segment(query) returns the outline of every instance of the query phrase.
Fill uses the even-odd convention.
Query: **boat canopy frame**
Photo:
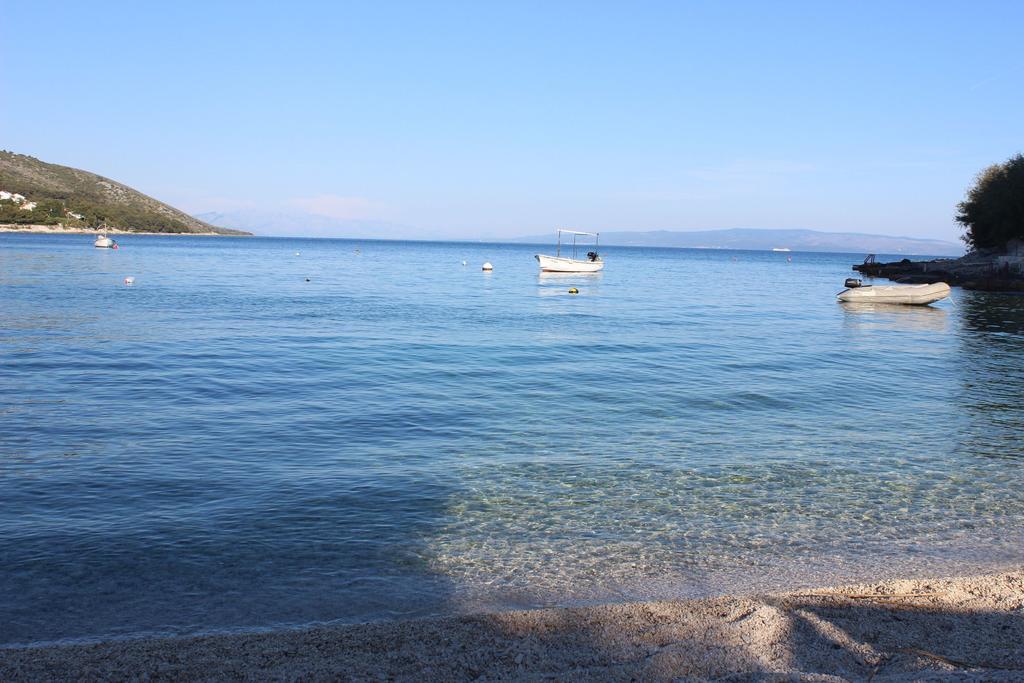
[[[595,236],[595,242],[594,246],[595,250],[599,247],[599,233],[593,232],[586,232],[563,229],[557,229],[557,237],[556,256],[560,257],[561,237],[562,233],[570,234],[573,236],[572,243],[572,259],[577,261],[577,244],[576,240],[577,236]]]

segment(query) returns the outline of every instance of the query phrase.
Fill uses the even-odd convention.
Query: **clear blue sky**
[[[598,229],[808,228],[955,239],[954,206],[980,168],[1024,150],[1024,2],[525,2],[55,3],[5,2],[0,47],[0,147],[105,174],[189,211],[305,211],[337,218],[379,222],[384,237],[394,223],[416,232],[473,238],[545,233],[558,226]]]

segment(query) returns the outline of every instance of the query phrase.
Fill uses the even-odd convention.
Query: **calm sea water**
[[[0,643],[273,627],[518,607],[684,596],[885,576],[986,570],[1024,561],[1024,298],[954,291],[954,300],[927,308],[842,306],[833,299],[858,256],[748,252],[607,248],[604,274],[539,277],[529,245],[120,236],[121,251],[94,250],[88,237],[0,235]]]

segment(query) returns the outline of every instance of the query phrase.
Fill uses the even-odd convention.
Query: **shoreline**
[[[135,231],[116,228],[93,229],[89,228],[67,228],[47,225],[29,224],[0,224],[0,233],[22,233],[68,235],[140,235],[163,236],[205,236],[228,237],[249,237],[251,234],[241,234],[210,232],[167,232]]]
[[[940,282],[970,290],[998,292],[1024,292],[1024,259],[1019,255],[1011,255],[994,252],[968,254],[956,259],[943,258],[926,261],[913,261],[906,259],[895,262],[866,262],[853,265],[852,269],[869,278],[883,278],[902,284],[929,284]]]
[[[816,680],[918,680],[923,676],[953,679],[1020,680],[1024,675],[1024,567],[992,574],[939,579],[895,580],[795,592],[507,612],[237,634],[136,639],[74,645],[17,646],[0,649],[0,678],[5,681],[91,679],[221,680],[226,679],[397,680],[664,680],[688,677],[769,680],[810,677]]]

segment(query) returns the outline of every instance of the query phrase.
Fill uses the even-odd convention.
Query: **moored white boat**
[[[595,272],[601,270],[604,264],[600,257],[593,261],[587,260],[581,260],[555,256],[537,254],[535,256],[542,272]]]
[[[947,297],[951,290],[948,284],[940,282],[931,284],[909,285],[883,285],[853,286],[837,294],[837,298],[843,302],[862,302],[866,303],[924,305],[936,302]]]
[[[117,249],[117,243],[112,239],[106,236],[107,235],[99,234],[94,242],[94,247],[99,248],[106,248]]]
[[[605,264],[596,250],[599,239],[599,233],[590,233],[558,229],[557,234],[556,256],[536,254],[535,257],[542,272],[583,273],[600,271]],[[578,246],[575,239],[580,235],[595,237],[594,251],[588,251],[585,259],[577,258]],[[572,257],[561,257],[561,239],[562,233],[571,234],[573,238],[572,247]]]

